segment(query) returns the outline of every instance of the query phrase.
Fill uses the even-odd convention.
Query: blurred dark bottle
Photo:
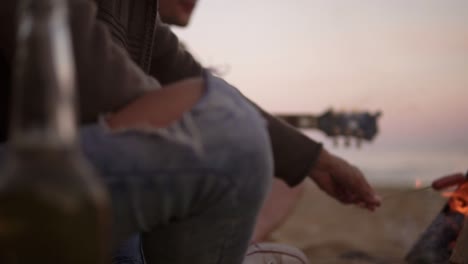
[[[7,158],[0,173],[0,264],[29,264],[36,263],[59,264],[99,264],[107,262],[108,248],[108,202],[105,190],[93,170],[82,155],[78,146],[75,104],[75,73],[66,0],[22,0],[20,6],[14,79],[13,105]]]

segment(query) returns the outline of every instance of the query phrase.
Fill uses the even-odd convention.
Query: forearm
[[[283,180],[290,186],[295,186],[304,180],[309,174],[316,164],[322,149],[322,144],[316,142],[300,132],[300,131],[270,114],[252,102],[252,103],[262,114],[268,124],[268,129],[273,150],[274,164],[274,175]]]

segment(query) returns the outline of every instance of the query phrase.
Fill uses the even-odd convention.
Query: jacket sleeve
[[[302,182],[309,174],[315,165],[322,149],[322,144],[315,141],[304,135],[300,131],[286,123],[273,116],[254,104],[267,121],[269,134],[273,150],[274,164],[274,170],[276,177],[283,179],[289,186],[295,186]]]
[[[150,73],[163,84],[166,84],[192,77],[202,76],[203,68],[193,57],[180,43],[178,39],[168,26],[159,21],[156,31],[152,55],[152,59]]]
[[[254,103],[252,103],[262,114],[268,123],[268,128],[273,150],[275,176],[284,180],[288,185],[293,186],[297,185],[307,176],[314,166],[322,148],[321,144],[314,141],[304,135],[296,129],[271,115],[262,109]],[[200,76],[203,70],[201,65],[179,43],[178,39],[170,30],[166,25],[160,25],[157,30],[150,73],[164,84],[169,83],[186,78],[196,76]]]
[[[107,25],[96,18],[97,8],[93,1],[85,0],[67,0],[71,2],[70,10],[71,14],[71,24],[77,69],[80,95],[80,107],[83,121],[94,121],[95,117],[103,112],[114,111],[124,106],[132,100],[159,85],[155,80],[144,72],[131,58],[127,51],[113,41]]]
[[[72,42],[75,60],[78,89],[80,116],[81,122],[94,122],[100,113],[115,111],[157,84],[153,78],[143,72],[131,59],[127,52],[113,41],[108,29],[105,24],[97,20],[97,7],[93,0],[68,0],[69,4],[70,25],[72,37]],[[13,55],[15,51],[16,11],[19,0],[2,0],[1,7],[1,32],[2,40],[0,40],[0,49],[7,59],[9,65],[13,65]]]

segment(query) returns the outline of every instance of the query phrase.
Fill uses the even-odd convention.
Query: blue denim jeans
[[[112,258],[112,264],[143,264],[147,263],[144,258],[144,255],[141,240],[141,234],[137,233],[130,238],[126,240],[122,243],[114,250]],[[159,262],[154,262],[157,263]]]
[[[182,119],[163,129],[145,128],[111,131],[102,123],[80,128],[81,147],[85,155],[97,169],[110,194],[113,214],[112,239],[115,252],[114,263],[142,263],[141,247],[147,264],[158,263],[241,263],[249,242],[257,214],[270,185],[272,170],[272,156],[265,122],[253,107],[242,98],[238,91],[222,80],[206,74],[206,89],[203,96],[190,112],[186,113]],[[3,157],[5,151],[0,151],[0,161]]]

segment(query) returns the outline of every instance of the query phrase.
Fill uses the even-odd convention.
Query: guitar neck
[[[275,116],[284,121],[292,126],[293,126],[300,129],[315,129],[319,128],[318,123],[318,116],[306,114],[293,114],[289,115],[285,114],[277,114]]]

